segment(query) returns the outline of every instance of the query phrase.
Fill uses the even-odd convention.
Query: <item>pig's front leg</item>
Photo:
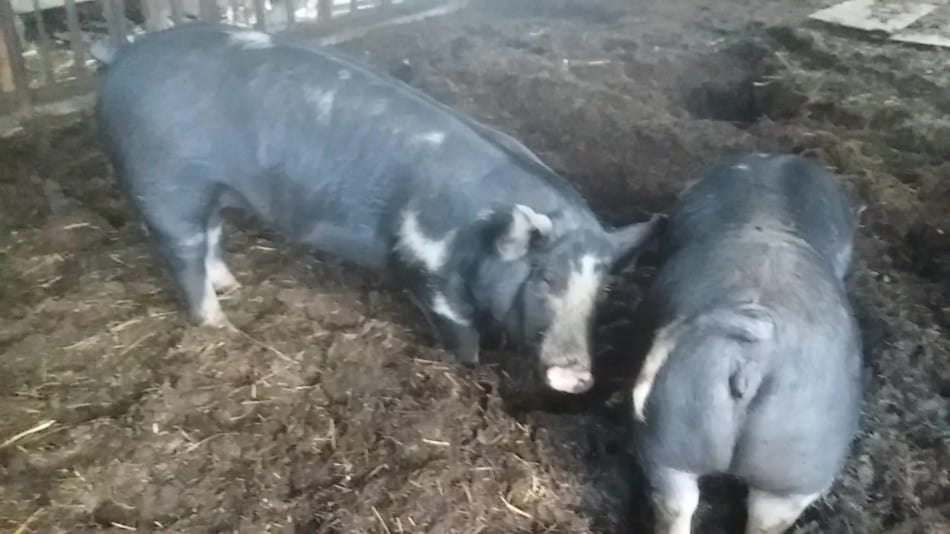
[[[480,349],[480,335],[474,320],[471,306],[443,289],[434,289],[429,288],[422,290],[410,291],[411,299],[422,312],[425,319],[433,333],[443,348],[452,353],[456,360],[465,365],[473,366],[478,364]]]

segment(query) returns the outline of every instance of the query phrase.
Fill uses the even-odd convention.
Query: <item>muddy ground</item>
[[[229,262],[244,286],[226,299],[225,308],[247,337],[189,328],[134,218],[116,190],[87,115],[64,123],[39,122],[14,139],[0,141],[0,487],[0,531],[11,532],[427,532],[645,532],[649,520],[615,389],[639,338],[629,315],[653,269],[650,256],[613,291],[598,330],[600,388],[580,399],[545,395],[526,356],[489,350],[485,367],[469,371],[444,362],[408,301],[379,278],[292,249],[252,224],[226,234]],[[862,216],[851,290],[866,334],[867,403],[863,427],[850,462],[830,495],[807,512],[794,529],[800,533],[950,533],[950,428],[947,409],[950,382],[950,51],[899,46],[802,22],[818,1],[612,2],[481,2],[459,13],[381,31],[343,46],[440,99],[515,135],[576,182],[606,219],[619,220],[666,209],[694,169],[723,151],[757,148],[795,151],[814,156],[843,176]],[[741,487],[715,480],[706,486],[695,532],[735,532],[744,519]]]

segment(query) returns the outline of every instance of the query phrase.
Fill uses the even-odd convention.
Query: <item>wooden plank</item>
[[[443,0],[394,5],[392,10],[409,9],[419,4],[435,6],[430,8],[417,11],[410,11],[400,16],[387,16],[379,9],[367,9],[362,12],[367,15],[365,22],[355,26],[346,23],[340,28],[334,28],[331,23],[325,34],[319,35],[318,29],[326,27],[322,25],[309,27],[309,34],[318,33],[317,42],[325,46],[330,46],[360,38],[371,32],[381,28],[400,25],[419,21],[433,17],[446,15],[462,9],[468,6],[470,0]],[[351,17],[340,17],[338,21],[345,21]]]
[[[936,47],[950,48],[950,3],[929,14],[905,30],[890,36],[891,40],[903,43]],[[950,61],[946,64],[950,67]]]
[[[7,70],[13,84],[15,98],[18,105],[25,108],[30,106],[30,96],[27,73],[23,59],[21,46],[17,35],[14,21],[15,13],[9,0],[0,0],[0,36],[4,41],[6,54],[8,59]]]
[[[31,13],[35,10],[35,6],[33,0],[12,0],[13,9],[17,13]],[[40,9],[45,10],[63,7],[64,0],[39,0],[40,5]],[[95,0],[75,0],[76,3],[83,3],[97,1]]]
[[[76,0],[65,0],[65,8],[71,48],[73,55],[73,72],[76,77],[80,78],[86,75],[84,46],[76,4]]]
[[[939,7],[931,3],[888,0],[849,0],[811,14],[810,18],[828,23],[864,31],[882,31],[889,34],[902,30]]]
[[[42,73],[43,74],[42,81],[43,84],[50,84],[55,83],[55,78],[52,60],[50,53],[50,41],[43,17],[43,13],[40,7],[39,0],[33,0],[34,4],[34,17],[38,39],[38,49]]]
[[[255,16],[256,20],[254,26],[257,30],[264,31],[266,28],[266,15],[264,3],[264,0],[254,0]]]
[[[176,25],[181,24],[184,20],[184,11],[183,0],[170,0],[172,21]]]
[[[950,37],[945,36],[934,33],[908,31],[893,35],[890,39],[894,41],[911,44],[939,47],[950,48]]]

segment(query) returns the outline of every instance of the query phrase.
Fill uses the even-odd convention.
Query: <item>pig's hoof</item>
[[[218,294],[227,294],[237,290],[241,287],[240,283],[226,268],[225,270],[215,273],[211,279],[213,287]]]
[[[454,353],[454,357],[456,361],[464,366],[469,368],[477,366],[479,363],[479,355],[476,351],[475,353]]]
[[[199,326],[212,329],[222,329],[231,332],[237,332],[238,330],[224,313],[218,313],[199,319]]]
[[[581,368],[566,366],[554,366],[546,369],[545,376],[548,386],[557,391],[573,394],[577,394],[585,392],[591,388],[593,384],[593,379],[591,371]]]

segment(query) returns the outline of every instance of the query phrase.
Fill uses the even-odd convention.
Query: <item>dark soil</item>
[[[0,492],[0,530],[11,532],[375,532],[379,533],[648,532],[649,513],[628,447],[630,439],[616,386],[634,364],[638,335],[630,313],[652,271],[650,257],[616,289],[597,330],[602,369],[598,390],[580,398],[552,397],[536,383],[529,358],[489,350],[487,366],[471,371],[444,362],[407,299],[375,277],[308,256],[248,225],[227,234],[229,262],[243,285],[223,304],[248,337],[190,328],[131,211],[118,195],[87,115],[66,124],[39,124],[0,146]],[[498,0],[447,16],[387,29],[343,46],[438,98],[516,136],[573,180],[605,218],[617,221],[668,208],[693,171],[717,155],[736,149],[777,149],[813,155],[844,178],[862,215],[851,291],[864,328],[868,377],[866,416],[850,462],[830,495],[803,515],[795,533],[950,533],[950,421],[950,73],[947,50],[913,48],[842,34],[803,21],[819,1],[646,2]],[[736,532],[744,519],[741,489],[728,482],[710,481],[694,525],[697,532]]]

